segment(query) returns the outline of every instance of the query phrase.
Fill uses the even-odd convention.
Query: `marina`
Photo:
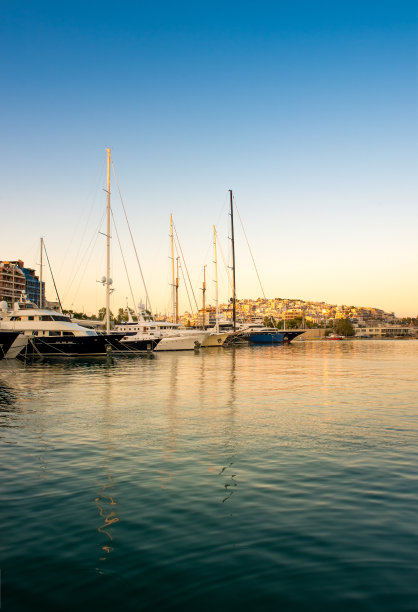
[[[0,612],[313,612],[418,612],[418,283],[416,147],[417,2],[176,2],[38,2],[1,2],[2,128],[0,211],[0,485],[1,493]]]

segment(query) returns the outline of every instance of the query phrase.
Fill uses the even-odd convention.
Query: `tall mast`
[[[171,251],[172,273],[172,319],[173,323],[176,323],[176,297],[175,276],[174,253],[174,245],[173,228],[173,224],[172,213],[170,213],[170,229]]]
[[[205,275],[206,265],[204,265],[203,272],[204,270],[203,283],[202,289],[203,303],[203,330],[207,329],[206,328],[206,299],[205,301],[206,288]]]
[[[216,333],[219,333],[219,315],[218,292],[218,279],[217,260],[217,256],[216,233],[216,229],[213,225],[214,239],[214,255],[215,277],[215,296],[216,310],[216,314],[215,329]]]
[[[13,268],[12,266],[12,309],[16,308],[15,307],[15,264],[12,264]]]
[[[231,231],[232,253],[232,261],[233,283],[233,330],[236,331],[236,293],[235,270],[235,255],[234,232],[233,209],[233,197],[232,190],[229,190],[230,196],[230,205],[231,227]]]
[[[110,263],[110,216],[111,212],[110,205],[110,169],[111,153],[111,149],[106,149],[107,153],[107,228],[106,235],[107,243],[106,256],[106,266],[107,264],[106,273],[106,333],[109,334],[110,332]]]
[[[44,299],[43,292],[43,237],[41,237],[40,240],[40,294],[39,307],[43,309],[43,303]]]
[[[178,323],[179,321],[179,303],[178,299],[179,279],[179,257],[177,257],[176,260],[176,266],[177,264],[176,271],[176,275],[175,292],[176,290],[175,296],[176,294],[175,303],[175,322]]]

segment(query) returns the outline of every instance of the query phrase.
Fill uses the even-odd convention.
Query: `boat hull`
[[[0,360],[4,358],[17,338],[18,336],[18,332],[12,331],[6,331],[0,330]]]
[[[278,344],[282,344],[291,342],[294,338],[305,332],[302,331],[284,331],[280,332],[272,331],[273,332],[265,331],[258,332],[250,332],[245,336],[251,344],[265,345]]]
[[[169,336],[162,338],[160,342],[157,346],[155,350],[156,352],[161,351],[172,351],[189,350],[200,349],[199,335],[187,335]]]
[[[5,359],[14,359],[23,351],[26,346],[28,341],[28,337],[21,333],[19,334],[5,355]]]
[[[158,340],[145,340],[130,342],[121,342],[124,334],[101,334],[94,336],[61,336],[27,337],[27,343],[22,348],[18,356],[23,358],[68,357],[101,356],[111,354],[133,354],[142,353],[152,349],[158,342]]]
[[[211,333],[201,344],[202,348],[213,347],[218,347],[223,346],[223,345],[230,334],[230,332],[227,332],[223,333]]]
[[[133,340],[126,339],[126,334],[123,341],[118,339],[117,340],[109,339],[108,340],[112,348],[112,352],[127,354],[131,353],[146,352],[152,351],[156,348],[161,339],[157,338],[136,340],[132,339]]]

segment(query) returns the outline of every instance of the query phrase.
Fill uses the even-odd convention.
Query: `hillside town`
[[[384,335],[416,335],[418,328],[418,316],[403,318],[397,317],[394,312],[388,312],[375,307],[329,304],[323,301],[319,302],[285,298],[259,298],[237,300],[237,309],[239,320],[244,321],[262,320],[267,324],[273,324],[278,327],[313,329],[324,329],[332,327],[334,322],[340,319],[350,319],[356,336],[369,335],[375,336]],[[180,321],[187,326],[214,325],[216,314],[216,308],[210,305],[204,310],[200,309],[198,313],[186,312],[180,316]],[[219,309],[219,317],[228,320],[232,318],[232,304],[220,304]]]
[[[375,307],[330,304],[323,301],[309,301],[293,298],[277,298],[237,299],[237,319],[242,322],[261,320],[267,325],[288,329],[323,330],[333,328],[334,322],[344,318],[350,320],[355,332],[355,336],[361,337],[396,336],[416,336],[418,328],[418,316],[403,318],[397,317],[394,312],[388,312]],[[29,300],[39,306],[41,285],[45,296],[45,283],[38,277],[33,268],[25,267],[24,262],[20,260],[15,261],[0,261],[0,302],[6,302],[10,307],[24,292]],[[215,325],[216,307],[209,304],[206,308],[193,312],[185,312],[179,315],[179,322],[188,327],[211,327]],[[219,319],[228,321],[232,319],[232,303],[219,304]],[[106,308],[102,308],[97,314],[91,315],[70,311],[76,318],[102,320]],[[127,318],[126,309],[120,308],[113,318],[119,322]],[[44,306],[59,309],[59,302],[50,302],[44,298]],[[161,321],[171,317],[166,313],[157,313],[154,319]],[[305,339],[313,334],[305,334]],[[131,314],[136,318],[133,309]]]

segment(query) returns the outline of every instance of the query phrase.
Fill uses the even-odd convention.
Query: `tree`
[[[334,322],[334,332],[341,335],[346,336],[354,336],[355,332],[352,324],[350,319],[346,318],[344,319],[336,319]]]
[[[127,321],[128,318],[126,313],[125,309],[121,308],[118,309],[117,321],[119,324],[123,322]]]
[[[265,316],[263,320],[264,325],[267,327],[274,327],[274,320],[272,316]]]
[[[98,315],[98,319],[100,320],[104,320],[106,316],[106,307],[103,307],[99,309]],[[114,317],[114,316],[111,310],[110,313],[110,318],[113,319]]]

